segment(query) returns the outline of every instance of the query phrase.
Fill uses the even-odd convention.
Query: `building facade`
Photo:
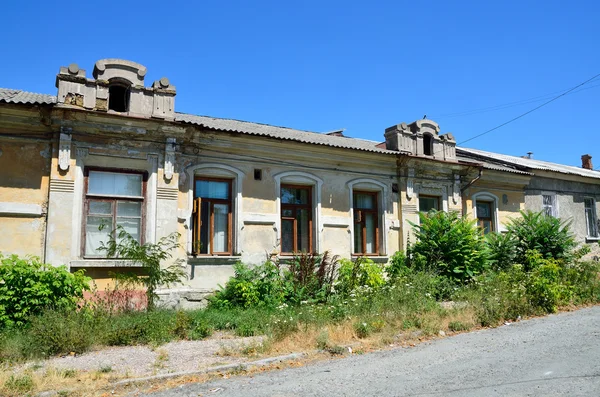
[[[207,293],[232,276],[234,262],[257,264],[275,256],[285,260],[297,252],[329,252],[348,258],[365,255],[385,263],[394,252],[405,249],[411,233],[411,223],[418,224],[420,213],[431,209],[460,212],[477,218],[483,230],[502,232],[507,218],[526,208],[539,209],[547,189],[558,193],[561,215],[572,216],[577,227],[588,217],[595,217],[600,191],[600,179],[593,170],[584,175],[564,175],[496,159],[489,154],[458,148],[452,134],[442,134],[439,125],[428,119],[394,125],[384,131],[384,143],[346,137],[341,131],[318,133],[254,123],[179,113],[175,111],[176,89],[166,77],[145,86],[146,67],[130,61],[107,59],[96,62],[91,79],[76,64],[61,68],[56,80],[57,96],[0,89],[0,225],[6,232],[0,238],[0,252],[5,254],[34,255],[51,264],[86,270],[101,290],[110,282],[110,272],[136,270],[131,262],[106,257],[101,245],[117,227],[123,229],[141,243],[155,242],[175,232],[180,234],[180,247],[173,259],[183,259],[189,277],[182,286],[162,293],[172,306],[188,307],[201,303]],[[563,204],[561,196],[572,194],[585,215],[581,218],[578,207]]]

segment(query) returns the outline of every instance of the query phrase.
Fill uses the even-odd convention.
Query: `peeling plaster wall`
[[[50,144],[46,142],[34,143],[30,142],[0,141],[0,196],[0,229],[4,231],[0,236],[0,252],[4,254],[31,255],[43,258],[43,253],[45,230],[45,214],[47,203],[49,175]]]
[[[548,193],[552,193],[556,194],[558,205],[558,215],[561,219],[571,222],[571,228],[579,242],[587,242],[587,232],[584,199],[588,197],[596,199],[596,212],[600,217],[600,179],[597,184],[586,183],[576,180],[566,180],[543,177],[534,177],[526,191],[525,200],[525,208],[534,211],[541,211],[543,207],[542,195]],[[593,249],[598,247],[595,243]]]

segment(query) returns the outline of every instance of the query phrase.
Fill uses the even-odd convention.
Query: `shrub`
[[[407,259],[405,253],[402,251],[397,251],[391,257],[388,265],[385,269],[389,284],[393,284],[397,279],[410,270],[407,265]]]
[[[86,310],[75,311],[67,310],[48,310],[38,316],[32,317],[27,334],[27,340],[28,344],[23,346],[24,356],[45,357],[61,354],[67,354],[73,352],[78,354],[88,351],[91,346],[95,343],[95,338],[97,330],[95,320],[92,314]]]
[[[488,250],[488,259],[490,267],[494,270],[505,270],[510,268],[515,263],[515,259],[517,255],[517,241],[512,233],[490,233],[486,235],[486,243]]]
[[[339,259],[337,255],[331,256],[329,251],[325,251],[322,255],[306,253],[297,254],[290,262],[288,268],[283,271],[286,301],[293,303],[298,303],[304,301],[315,301],[324,302],[331,295],[338,265]]]
[[[77,303],[83,296],[83,290],[89,290],[88,284],[90,279],[84,276],[83,269],[71,274],[65,266],[57,267],[43,264],[35,257],[20,258],[15,255],[4,257],[0,253],[0,326],[8,326],[12,325],[23,326],[28,320],[29,316],[38,314],[47,308],[73,310],[77,307]]]
[[[156,289],[162,286],[168,287],[172,284],[178,283],[187,276],[185,270],[181,265],[184,261],[178,258],[173,265],[163,268],[160,264],[172,258],[172,252],[179,247],[179,233],[174,233],[162,238],[156,243],[149,243],[141,244],[120,226],[111,234],[107,243],[102,242],[99,250],[105,252],[108,257],[132,261],[140,265],[145,274],[141,276],[131,273],[117,273],[113,275],[117,280],[134,285],[142,285],[146,290],[148,311],[155,309],[157,298]]]
[[[336,286],[336,290],[343,294],[348,294],[360,287],[368,287],[368,289],[376,290],[385,284],[383,269],[383,265],[375,263],[370,259],[366,257],[358,257],[353,261],[346,259],[342,259]]]
[[[487,266],[486,249],[483,236],[475,225],[475,220],[469,220],[465,217],[460,217],[454,212],[432,211],[427,214],[420,214],[420,225],[411,224],[417,240],[409,249],[410,265],[417,269],[432,272],[464,282],[485,270]]]
[[[560,219],[545,215],[543,212],[521,211],[521,218],[511,219],[507,225],[507,231],[516,239],[516,262],[527,266],[527,251],[537,251],[545,258],[549,258],[571,260],[571,252],[576,246],[576,242],[573,235],[570,231],[570,223],[561,221]],[[528,266],[525,270],[531,270]]]
[[[273,307],[277,306],[283,302],[285,295],[283,289],[283,284],[279,268],[271,262],[267,260],[263,265],[251,267],[241,263],[234,264],[234,276],[228,280],[225,286],[220,288],[213,296],[210,300],[210,306],[217,308],[224,308],[241,307],[246,308],[260,306],[266,306]]]

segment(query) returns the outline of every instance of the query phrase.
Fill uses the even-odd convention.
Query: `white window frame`
[[[300,171],[287,171],[274,175],[276,193],[276,208],[277,214],[275,226],[277,246],[281,251],[281,185],[290,184],[297,185],[312,186],[312,206],[313,236],[312,247],[314,252],[321,253],[323,229],[321,210],[321,195],[323,180],[312,174]]]
[[[552,212],[551,216],[557,218],[559,217],[559,212],[558,197],[556,193],[557,192],[542,191],[541,194],[542,198],[541,209],[545,214],[545,210],[546,206],[544,204],[544,196],[548,196],[552,197]]]
[[[361,178],[352,180],[347,183],[349,190],[349,220],[351,256],[355,256],[354,251],[354,191],[378,192],[379,240],[379,256],[386,256],[388,251],[387,244],[387,232],[389,228],[387,224],[385,215],[387,211],[386,200],[388,196],[388,186],[385,184],[376,180],[367,178]]]
[[[596,199],[593,197],[584,197],[584,206],[586,225],[586,235],[588,240],[600,240],[600,226],[598,222],[596,203]],[[596,235],[594,236],[590,234],[590,230],[588,228],[589,223],[588,218],[588,214],[585,202],[585,200],[592,200],[593,218],[594,216],[593,222],[596,226]]]
[[[237,256],[241,255],[242,249],[241,242],[242,240],[241,235],[243,224],[241,217],[242,187],[242,182],[244,175],[242,171],[232,166],[216,163],[203,163],[186,168],[187,178],[189,182],[187,196],[187,207],[185,213],[179,218],[183,218],[187,228],[187,253],[191,255],[193,240],[192,221],[195,181],[195,176],[222,178],[232,179],[231,188],[232,212],[232,256]],[[207,255],[202,255],[202,257],[207,257]]]
[[[492,202],[492,210],[493,232],[501,232],[505,231],[504,227],[500,224],[499,219],[499,204],[500,200],[497,196],[491,193],[487,192],[479,192],[471,195],[472,205],[472,215],[474,219],[478,219],[477,214],[477,201]]]

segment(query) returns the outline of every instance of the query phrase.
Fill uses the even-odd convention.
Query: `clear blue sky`
[[[382,141],[384,128],[402,122],[411,122],[426,115],[440,124],[443,132],[453,132],[459,143],[525,112],[556,95],[600,73],[600,1],[369,1],[280,1],[139,1],[55,3],[50,1],[8,2],[3,6],[0,87],[55,94],[54,79],[59,67],[75,62],[90,75],[97,59],[117,57],[139,62],[148,68],[147,85],[165,75],[177,86],[176,111],[252,121],[321,132],[344,128],[349,136]],[[575,94],[568,95],[511,124],[463,145],[518,156],[532,150],[535,158],[580,166],[580,154],[591,153],[596,167],[600,166],[600,77]],[[496,110],[471,112],[485,107]]]

